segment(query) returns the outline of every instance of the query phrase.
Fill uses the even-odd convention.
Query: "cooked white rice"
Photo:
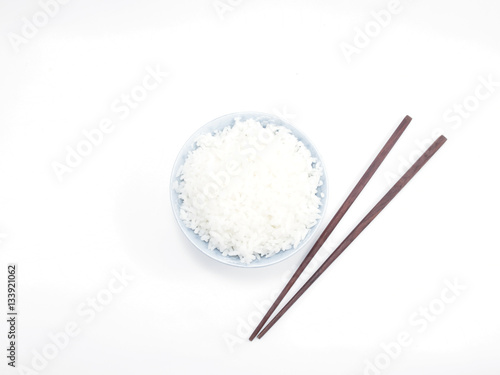
[[[320,198],[317,194],[317,188],[321,184],[322,168],[306,147],[287,128],[270,124],[265,126],[253,119],[242,121],[236,118],[234,126],[201,137],[196,141],[197,148],[189,154],[179,173],[177,191],[182,200],[180,216],[184,223],[208,243],[209,249],[222,252],[223,255],[238,256],[242,262],[249,263],[261,257],[267,257],[296,246],[303,240],[311,227],[315,225],[320,216]]]

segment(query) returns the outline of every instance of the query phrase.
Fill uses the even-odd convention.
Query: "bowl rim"
[[[240,268],[260,268],[269,266],[283,261],[298,253],[305,248],[312,240],[316,238],[315,234],[319,231],[325,216],[329,199],[328,182],[328,177],[323,158],[315,146],[305,134],[298,128],[287,120],[273,114],[255,111],[242,111],[229,113],[215,118],[207,122],[192,133],[179,150],[172,166],[169,186],[171,207],[177,223],[183,233],[192,245],[202,253],[214,260],[220,263]],[[305,239],[300,242],[297,247],[282,251],[268,257],[264,257],[249,263],[224,261],[238,256],[223,256],[219,249],[212,250],[200,248],[192,239],[193,230],[187,227],[179,216],[175,208],[177,203],[178,195],[173,186],[174,181],[178,181],[177,171],[182,164],[178,165],[181,158],[185,159],[184,155],[188,149],[192,147],[198,138],[203,134],[202,130],[219,121],[224,118],[232,118],[233,121],[240,116],[264,117],[276,120],[284,125],[302,142],[307,144],[307,148],[315,153],[317,161],[321,163],[322,171],[321,177],[324,197],[321,197],[321,211],[320,216],[317,222],[308,232]],[[263,263],[259,260],[269,259],[269,261]],[[227,124],[222,129],[228,126],[234,126],[234,124]],[[271,259],[280,254],[284,254],[275,259]]]

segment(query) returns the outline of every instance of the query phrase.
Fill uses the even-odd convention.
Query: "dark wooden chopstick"
[[[259,332],[297,280],[341,220],[384,160],[412,120],[410,116],[406,116],[399,125],[356,185],[322,233],[289,281],[268,311],[262,319],[249,338],[250,342],[256,337]]]
[[[264,329],[257,336],[260,340],[266,333],[304,293],[321,275],[377,216],[403,188],[429,160],[447,140],[444,136],[440,136],[426,151],[409,169],[398,181],[361,221],[337,248],[310,278],[278,313]]]

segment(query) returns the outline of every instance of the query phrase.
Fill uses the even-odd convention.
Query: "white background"
[[[41,9],[37,1],[2,1],[0,7],[1,34],[0,131],[0,280],[6,280],[7,263],[16,262],[19,269],[19,320],[18,364],[31,369],[34,352],[42,352],[51,342],[48,334],[62,331],[69,322],[76,322],[80,331],[38,374],[360,374],[403,330],[411,334],[412,344],[391,360],[382,374],[500,374],[500,280],[498,152],[500,87],[499,1],[401,1],[400,12],[349,61],[341,51],[341,42],[353,44],[357,28],[364,29],[373,18],[372,12],[388,8],[387,1],[233,1],[221,17],[211,1],[70,1],[16,51],[8,38],[21,34],[25,17],[30,20]],[[256,305],[266,303],[305,254],[299,254],[280,264],[260,269],[239,269],[215,262],[192,247],[175,223],[168,196],[171,166],[184,141],[203,124],[219,116],[244,109],[281,114],[306,133],[325,159],[331,189],[327,217],[331,217],[395,127],[407,113],[415,119],[331,238],[337,244],[391,185],[395,174],[403,172],[410,157],[441,132],[450,139],[437,155],[287,314],[262,340],[250,343],[244,337],[258,312]],[[82,131],[96,128],[104,117],[112,119],[116,129],[59,182],[51,163],[64,162],[67,146],[76,147],[83,138]],[[110,108],[113,102],[142,82],[148,66],[171,73],[125,120]],[[410,317],[439,297],[448,279],[467,287],[425,330],[411,324]],[[90,322],[77,309],[106,288],[115,271],[124,270],[135,278]],[[465,100],[478,107],[453,123],[442,117]],[[469,98],[487,77],[498,83],[487,99],[476,100]],[[1,320],[5,323],[6,285],[0,287]],[[2,375],[19,373],[8,368],[3,354],[0,365]],[[0,341],[5,348],[7,325],[1,324]]]

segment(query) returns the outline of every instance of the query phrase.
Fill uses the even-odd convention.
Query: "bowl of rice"
[[[242,267],[262,267],[282,261],[306,247],[314,236],[324,215],[327,201],[327,181],[323,163],[317,151],[308,139],[297,129],[276,116],[255,112],[243,112],[225,115],[209,122],[193,134],[180,150],[173,167],[170,185],[171,202],[175,218],[182,231],[195,247],[208,256],[225,264]]]

